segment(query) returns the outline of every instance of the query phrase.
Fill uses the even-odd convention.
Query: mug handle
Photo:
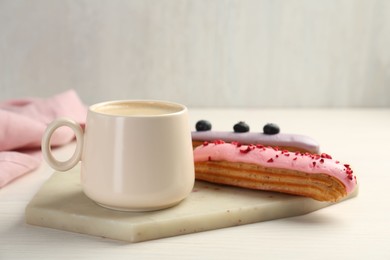
[[[84,135],[83,130],[79,124],[72,120],[67,118],[58,118],[49,124],[46,129],[42,138],[41,144],[43,156],[46,161],[50,166],[56,170],[61,171],[66,171],[72,168],[80,161],[82,152]],[[68,160],[64,161],[58,161],[53,155],[51,151],[51,147],[50,142],[52,135],[55,131],[57,129],[62,126],[66,126],[70,128],[74,131],[76,138],[76,148],[73,154]]]

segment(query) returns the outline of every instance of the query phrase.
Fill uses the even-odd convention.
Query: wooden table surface
[[[50,177],[53,171],[45,162],[35,171],[17,180],[0,190],[0,259],[234,259],[390,259],[390,197],[389,193],[390,173],[389,159],[390,155],[390,109],[234,109],[202,109],[190,108],[190,123],[194,126],[198,119],[207,119],[212,123],[213,129],[230,131],[236,122],[244,121],[250,125],[252,131],[261,131],[264,124],[270,122],[279,124],[282,132],[306,134],[314,138],[320,143],[322,151],[345,163],[349,163],[358,177],[360,192],[359,197],[301,216],[247,225],[133,244],[107,239],[29,225],[25,224],[24,211],[27,204],[45,181]],[[69,158],[76,144],[72,143],[54,151],[59,159]]]

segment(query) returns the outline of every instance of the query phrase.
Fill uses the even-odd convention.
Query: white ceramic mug
[[[42,140],[42,149],[44,158],[51,167],[60,171],[65,171],[71,169],[81,160],[81,182],[85,194],[90,198],[102,206],[113,209],[131,211],[146,211],[162,209],[175,205],[184,199],[192,190],[194,183],[194,167],[191,134],[188,119],[188,111],[186,107],[179,104],[161,101],[132,101],[110,101],[92,105],[88,111],[85,131],[74,121],[64,118],[57,119],[48,126]],[[55,159],[51,153],[50,144],[51,137],[55,130],[62,126],[68,126],[75,132],[77,143],[75,152],[69,160],[62,162]]]

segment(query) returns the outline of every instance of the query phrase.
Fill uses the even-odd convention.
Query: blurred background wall
[[[0,0],[0,100],[30,96],[47,97],[71,88],[76,90],[85,103],[90,104],[100,101],[114,99],[164,99],[183,103],[193,107],[390,107],[390,1],[384,0],[182,0],[34,0]]]

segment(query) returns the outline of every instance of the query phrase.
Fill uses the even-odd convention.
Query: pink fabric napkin
[[[55,119],[59,117],[68,117],[83,125],[85,124],[87,108],[81,101],[74,90],[70,90],[47,99],[35,98],[31,98],[12,100],[0,102],[0,188],[17,178],[35,169],[40,165],[42,158],[40,153],[41,141],[44,132],[48,124]],[[74,136],[73,132],[67,128],[59,128],[54,134],[51,140],[51,145],[56,146],[63,145],[73,140]]]

